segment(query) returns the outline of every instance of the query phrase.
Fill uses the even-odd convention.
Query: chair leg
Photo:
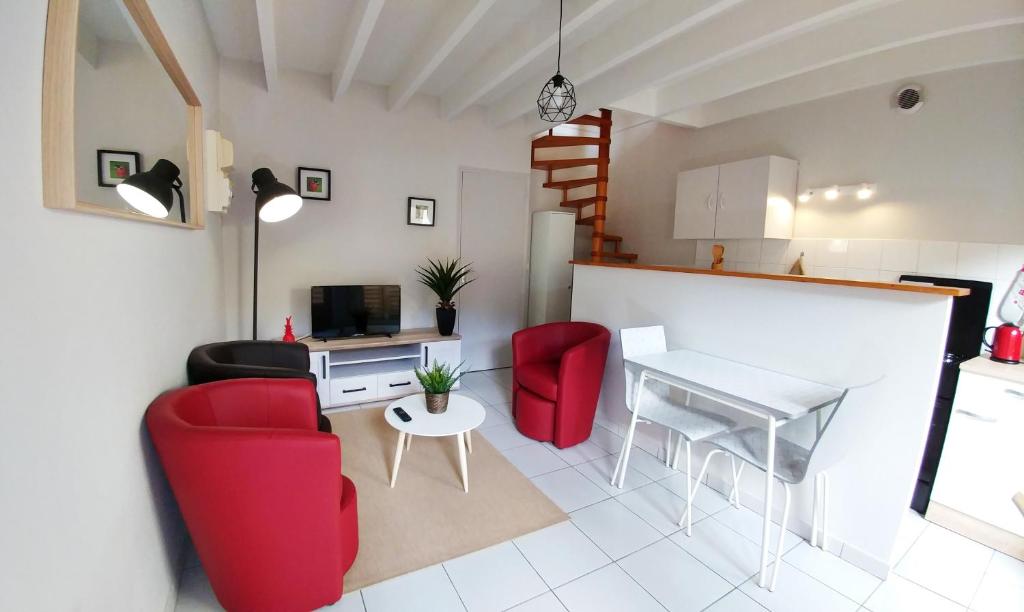
[[[737,470],[735,456],[730,454],[731,469],[733,478],[732,487],[729,498],[729,502],[733,504],[737,508],[741,507],[739,496],[740,495],[739,486],[739,482],[745,462],[741,461]]]
[[[638,411],[640,403],[640,396],[644,388],[647,376],[646,370],[641,373],[634,395],[634,402],[630,423],[617,464],[610,483],[612,486],[616,486],[616,477],[618,477],[618,482],[617,487],[621,489],[624,485],[625,474],[627,470],[629,457],[638,418],[639,418]]]
[[[784,507],[776,549],[775,562],[773,569],[769,587],[769,591],[774,591],[776,587],[777,579],[781,563],[781,559],[788,520],[790,508],[791,496],[790,488],[787,482],[782,482],[784,493]]]
[[[687,505],[684,514],[679,520],[678,524],[681,528],[686,521],[686,530],[688,536],[692,535],[692,506],[696,493],[699,489],[700,483],[706,472],[712,457],[716,454],[726,452],[719,449],[713,449],[707,455],[701,469],[700,473],[692,485],[689,480],[690,476],[688,471],[687,492]]]
[[[828,540],[828,520],[829,510],[830,488],[830,481],[827,473],[821,472],[823,488],[822,489],[822,533],[821,546],[822,550],[827,550]]]
[[[679,458],[681,447],[683,441],[683,437],[680,433],[677,438],[674,454],[674,456],[671,468],[674,470],[678,470],[678,466]],[[689,441],[687,441],[687,446],[689,446]]]
[[[665,467],[671,467],[672,450],[673,434],[672,429],[666,427],[666,434],[665,457]]]
[[[812,513],[811,538],[810,543],[812,547],[818,547],[819,516],[821,503],[822,486],[821,482],[822,478],[822,473],[815,474],[814,483]]]

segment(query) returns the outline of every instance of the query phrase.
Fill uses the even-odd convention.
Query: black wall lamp
[[[157,218],[166,218],[173,206],[173,192],[178,194],[181,222],[186,224],[186,216],[184,198],[181,189],[180,169],[167,159],[159,159],[149,171],[141,172],[131,175],[116,186],[117,193],[135,210]]]
[[[272,223],[285,220],[297,213],[302,206],[303,200],[292,188],[278,181],[270,169],[261,167],[252,173],[252,191],[257,194],[255,202],[254,237],[253,305],[252,326],[252,339],[257,340],[258,284],[259,230],[261,221]]]

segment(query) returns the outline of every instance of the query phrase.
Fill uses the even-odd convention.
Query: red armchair
[[[340,599],[344,574],[354,561],[358,547],[356,491],[352,482],[341,474],[340,438],[318,431],[315,391],[308,381],[299,379],[234,379],[172,390],[158,397],[146,412],[146,423],[200,559],[219,602],[228,610],[310,611]]]
[[[555,322],[521,330],[512,335],[513,361],[513,413],[517,428],[524,435],[539,441],[552,441],[557,448],[566,448],[580,443],[590,437],[610,342],[610,332],[601,325],[583,322]]]

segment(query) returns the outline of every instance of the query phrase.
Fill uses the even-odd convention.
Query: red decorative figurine
[[[295,342],[296,340],[293,331],[291,321],[292,317],[288,316],[285,323],[284,334],[282,340],[286,342]]]

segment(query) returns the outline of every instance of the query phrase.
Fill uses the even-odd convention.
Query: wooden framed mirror
[[[145,0],[49,0],[45,41],[42,101],[43,204],[48,208],[75,211],[191,229],[204,228],[203,149],[203,120],[201,103]],[[116,186],[140,171],[150,171],[159,160],[161,175],[177,166],[180,189],[167,188],[162,218],[138,211],[121,195],[130,189]]]

